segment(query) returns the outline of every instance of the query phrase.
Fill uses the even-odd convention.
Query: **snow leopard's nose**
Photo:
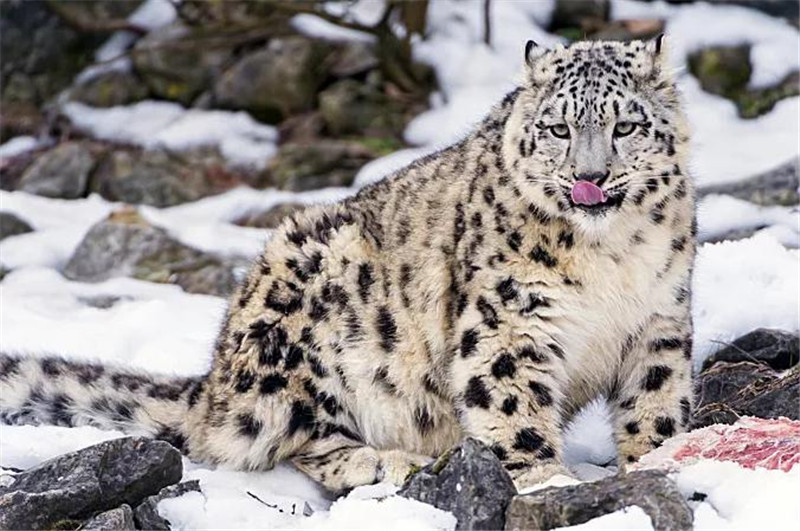
[[[608,178],[611,172],[607,170],[606,172],[586,172],[573,174],[576,181],[588,181],[597,185],[597,186],[601,186]]]

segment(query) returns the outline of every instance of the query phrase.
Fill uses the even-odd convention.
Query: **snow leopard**
[[[402,483],[409,474],[470,436],[488,445],[520,488],[564,472],[564,428],[577,411],[599,396],[608,400],[621,468],[686,428],[691,413],[691,274],[695,249],[694,187],[687,170],[688,135],[676,85],[659,38],[647,42],[579,42],[550,49],[528,42],[522,81],[460,142],[420,159],[340,203],[311,207],[283,221],[229,302],[207,375],[180,379],[57,357],[3,355],[0,359],[0,414],[6,423],[47,423],[67,426],[90,425],[166,439],[194,460],[246,470],[266,470],[285,460],[333,493],[381,481]]]

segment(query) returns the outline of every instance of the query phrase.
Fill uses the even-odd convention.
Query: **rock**
[[[127,531],[136,529],[134,524],[133,515],[133,511],[129,505],[124,504],[119,507],[99,514],[95,516],[80,526],[79,531],[107,531],[122,530]]]
[[[217,79],[231,60],[237,40],[224,32],[203,28],[188,28],[177,23],[153,31],[137,42],[131,54],[136,73],[141,77],[154,95],[188,105]]]
[[[663,20],[657,19],[630,19],[628,20],[613,21],[603,25],[601,29],[591,34],[588,38],[592,40],[609,40],[628,41],[637,39],[641,40],[645,40],[653,38],[664,32],[665,25]]]
[[[551,19],[550,27],[550,31],[555,31],[567,28],[579,28],[585,31],[597,27],[602,26],[604,22],[609,20],[610,10],[610,4],[609,0],[557,0]]]
[[[411,477],[397,494],[423,502],[453,513],[457,520],[456,530],[486,530],[503,529],[506,507],[516,492],[513,482],[497,457],[488,447],[476,440],[469,438]]]
[[[127,276],[152,282],[177,284],[190,293],[200,293],[226,297],[232,292],[238,281],[238,271],[246,266],[247,260],[218,257],[187,246],[171,238],[163,229],[152,226],[133,209],[124,209],[115,213],[92,227],[78,246],[62,272],[69,279],[90,282],[98,282],[117,276]]]
[[[310,144],[283,144],[277,153],[269,162],[262,179],[272,186],[294,191],[303,191],[335,186],[350,186],[361,167],[376,157],[371,151],[357,142],[329,140],[320,140]]]
[[[26,222],[15,215],[7,212],[0,212],[0,241],[1,241],[8,237],[28,233],[33,231],[33,228]]]
[[[180,452],[167,443],[139,437],[127,437],[108,441],[71,453],[54,458],[15,476],[12,484],[0,486],[0,529],[33,529],[52,528],[60,521],[86,518],[99,511],[106,511],[122,504],[135,505],[145,497],[156,493],[166,486],[176,483],[182,476],[182,464]]]
[[[240,226],[265,229],[275,229],[286,217],[303,210],[305,205],[290,203],[278,204],[265,211],[249,213],[235,220],[234,224]]]
[[[271,39],[266,47],[246,54],[220,77],[214,87],[215,100],[220,107],[231,109],[244,109],[263,122],[276,123],[292,114],[310,109],[313,105],[316,92],[325,75],[324,64],[330,49],[313,40],[300,36]]]
[[[787,374],[778,373],[762,363],[745,362],[731,363],[719,361],[703,372],[695,380],[695,407],[692,424],[694,428],[718,423],[731,424],[743,416],[753,416],[765,419],[775,419],[783,417],[800,421],[800,412],[796,406],[800,401],[800,368],[795,367]]]
[[[648,470],[609,477],[599,481],[564,487],[550,487],[527,494],[514,497],[509,506],[505,530],[539,529],[545,530],[581,524],[600,516],[614,512],[629,506],[637,506],[650,516],[655,531],[687,530],[692,529],[693,521],[692,511],[674,483],[663,472]]]
[[[800,204],[800,195],[797,191],[800,187],[800,160],[796,159],[787,162],[770,171],[736,182],[702,187],[697,191],[700,197],[712,194],[730,195],[750,202],[764,206],[780,205],[789,206]]]
[[[400,138],[406,123],[403,107],[374,86],[351,79],[345,79],[335,83],[319,94],[319,109],[329,133],[335,136],[355,135],[362,136],[392,136]]]
[[[77,31],[56,14],[51,3],[39,0],[3,0],[0,21],[0,47],[3,57],[0,63],[0,76],[3,80],[2,89],[3,117],[5,122],[6,106],[9,102],[26,102],[38,107],[57,93],[71,84],[74,76],[94,61],[93,53],[108,37],[99,33],[84,33]],[[71,4],[108,4],[114,2],[71,2]]]
[[[380,63],[375,51],[374,45],[370,43],[353,41],[345,43],[335,52],[330,70],[331,74],[336,77],[341,78],[357,76],[379,67]]]
[[[215,154],[205,157],[173,153],[163,150],[118,150],[111,150],[101,159],[90,183],[90,191],[95,192],[112,201],[119,201],[131,204],[143,204],[162,208],[196,200],[208,196],[223,192],[239,183],[239,177],[227,170],[221,157]]]
[[[739,46],[718,46],[701,49],[689,55],[688,60],[689,69],[698,80],[705,91],[715,94],[731,98],[738,92],[745,88],[753,70],[750,63],[750,45],[741,45]]]
[[[705,360],[703,370],[707,369],[719,362],[738,362],[743,361],[763,363],[778,371],[786,370],[796,365],[800,359],[800,335],[773,329],[759,328],[735,340],[730,344]]]
[[[125,71],[113,70],[98,74],[72,88],[69,95],[70,100],[81,102],[96,107],[107,107],[130,104],[147,98],[149,92],[148,88],[144,83],[135,73]]]
[[[121,302],[134,300],[134,298],[129,296],[113,295],[96,295],[98,296],[77,297],[78,301],[85,305],[99,309],[108,309]]]
[[[86,146],[79,142],[65,142],[38,156],[32,164],[23,174],[17,185],[17,190],[52,198],[74,199],[82,197],[86,194],[90,174],[95,166],[95,159],[93,154]]]
[[[11,102],[2,102],[2,120],[0,120],[0,143],[4,143],[16,136],[35,136],[39,134],[44,126],[44,116],[40,109],[28,102]]]
[[[160,501],[181,496],[189,492],[201,492],[198,479],[189,481],[166,487],[157,494],[146,498],[135,510],[133,515],[136,523],[139,529],[162,531],[170,531],[170,522],[158,514],[157,506]]]
[[[777,102],[783,99],[800,95],[800,72],[796,71],[787,75],[779,82],[775,85],[762,88],[742,91],[738,96],[736,101],[740,118],[755,118],[763,115],[772,110]]]
[[[750,60],[750,45],[730,46],[732,47],[721,46],[705,48],[690,54],[688,61],[690,71],[699,81],[702,88],[708,92],[726,97],[736,103],[739,115],[743,118],[754,118],[769,112],[779,100],[800,94],[800,74],[796,72],[791,73],[774,86],[757,89],[749,89],[747,85],[752,71]]]

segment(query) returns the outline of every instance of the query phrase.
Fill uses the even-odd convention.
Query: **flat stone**
[[[14,481],[0,487],[0,529],[33,529],[50,528],[60,521],[87,518],[98,512],[113,509],[122,504],[137,505],[143,498],[157,493],[166,486],[176,483],[182,477],[182,464],[180,452],[167,443],[140,437],[127,437],[108,441],[51,459],[13,477]]]
[[[692,511],[674,483],[662,471],[647,470],[614,476],[594,482],[564,487],[550,487],[513,498],[508,508],[505,530],[524,530],[535,529],[546,530],[582,524],[598,517],[632,506],[638,506],[648,514],[656,531],[683,531],[692,529],[693,521]]]

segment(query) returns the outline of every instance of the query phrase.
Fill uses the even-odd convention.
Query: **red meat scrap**
[[[679,435],[665,442],[661,447],[646,454],[631,469],[656,468],[670,470],[675,470],[704,459],[735,462],[741,466],[750,469],[763,468],[787,472],[800,462],[800,422],[785,418],[773,419],[764,419],[752,417],[743,417],[732,425],[717,424]]]

